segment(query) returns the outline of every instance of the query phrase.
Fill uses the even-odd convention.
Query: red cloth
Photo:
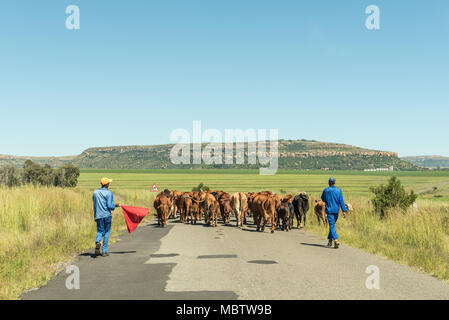
[[[125,219],[129,233],[132,233],[137,227],[144,217],[149,213],[149,209],[147,208],[143,208],[127,206],[121,206]]]

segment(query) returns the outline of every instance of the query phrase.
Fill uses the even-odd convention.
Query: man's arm
[[[321,200],[324,202],[326,202],[326,197],[325,196],[326,190],[327,189],[323,190],[321,197]]]
[[[110,196],[108,199],[108,209],[112,211],[113,210],[115,210],[115,208],[120,206],[119,204],[115,204],[114,201],[112,192],[111,191]]]
[[[96,217],[96,207],[95,202],[96,204],[96,199],[95,192],[92,197],[93,202],[93,206],[94,218]]]

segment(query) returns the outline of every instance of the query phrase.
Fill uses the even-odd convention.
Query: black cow
[[[293,205],[294,211],[297,221],[298,225],[298,229],[305,226],[306,224],[306,215],[310,208],[308,195],[305,193],[301,193],[295,197],[292,203]],[[292,222],[291,220],[293,226],[293,216],[292,217]],[[301,223],[303,222],[304,224]]]

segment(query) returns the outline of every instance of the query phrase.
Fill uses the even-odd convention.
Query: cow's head
[[[304,192],[299,194],[300,198],[306,201],[310,200],[309,199],[309,197],[307,193]]]

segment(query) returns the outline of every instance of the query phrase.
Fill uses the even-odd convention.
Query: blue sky
[[[302,138],[345,143],[364,147],[398,152],[400,156],[432,154],[449,155],[449,2],[445,0],[413,1],[379,1],[217,0],[112,1],[60,0],[32,1],[0,1],[0,154],[33,155],[75,155],[89,147],[100,146],[168,143],[171,131],[182,127],[192,132],[192,121],[201,120],[204,128],[230,129],[234,128],[279,129],[279,138],[290,139]],[[379,6],[381,30],[371,31],[365,28],[365,8],[372,4]],[[81,30],[67,30],[65,8],[71,4],[80,6]]]

